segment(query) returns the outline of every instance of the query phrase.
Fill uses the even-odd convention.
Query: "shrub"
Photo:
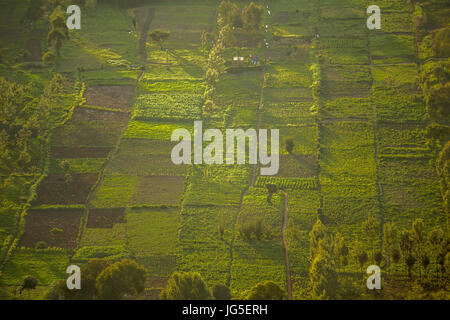
[[[48,245],[45,241],[40,241],[36,243],[35,248],[36,249],[45,249],[49,246]]]

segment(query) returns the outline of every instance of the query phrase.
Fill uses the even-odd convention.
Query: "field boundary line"
[[[287,290],[288,296],[288,300],[292,300],[292,283],[290,266],[288,250],[288,247],[286,235],[286,231],[288,223],[288,196],[287,192],[283,190],[282,192],[284,196],[283,220],[282,233],[282,237],[285,255],[286,275]]]

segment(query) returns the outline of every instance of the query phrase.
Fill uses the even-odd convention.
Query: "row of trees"
[[[423,220],[418,219],[414,221],[410,230],[400,230],[394,222],[386,223],[383,229],[383,251],[375,250],[379,247],[380,226],[377,220],[369,215],[368,219],[361,225],[361,233],[370,245],[372,253],[368,254],[366,249],[361,242],[357,241],[353,244],[353,253],[345,243],[344,238],[338,233],[333,235],[323,223],[318,219],[310,233],[310,279],[313,299],[330,299],[354,297],[360,298],[364,291],[363,282],[356,286],[348,282],[348,279],[339,279],[339,268],[342,268],[344,272],[349,263],[349,257],[353,255],[360,267],[363,275],[364,273],[363,267],[370,263],[378,266],[390,274],[396,264],[403,263],[412,281],[414,269],[418,274],[417,283],[431,290],[441,290],[447,283],[450,270],[450,239],[438,225],[426,232]],[[397,274],[402,271],[397,268]],[[429,286],[432,278],[433,285]]]
[[[81,267],[81,290],[68,290],[66,280],[61,280],[54,284],[46,294],[45,298],[51,300],[91,300],[95,299],[110,300],[120,300],[126,295],[135,295],[141,293],[145,288],[147,273],[146,269],[138,264],[133,260],[126,259],[113,263],[105,259],[93,259]]]
[[[168,282],[166,289],[161,292],[161,299],[166,300],[208,300],[212,299],[219,300],[230,300],[232,297],[230,290],[227,286],[220,284],[216,285],[210,290],[199,273],[193,272],[176,272],[171,277]],[[248,300],[281,300],[285,297],[285,293],[278,284],[272,281],[266,281],[257,284],[249,290],[245,297]]]
[[[263,22],[264,14],[264,9],[261,5],[257,5],[253,2],[252,2],[241,10],[237,4],[229,0],[227,1],[223,0],[220,4],[218,10],[218,21],[220,28],[228,25],[233,28],[243,28],[248,31],[254,32],[259,30]]]
[[[56,74],[45,88],[43,94],[39,95],[39,89],[31,84],[23,85],[0,78],[0,174],[7,176],[13,173],[29,173],[36,169],[36,164],[40,155],[40,146],[44,143],[43,138],[46,132],[52,128],[64,112],[64,99],[71,91],[66,80],[63,76]]]

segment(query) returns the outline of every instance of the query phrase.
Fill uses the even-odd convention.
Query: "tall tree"
[[[198,272],[187,272],[183,273],[179,272],[175,272],[170,278],[167,285],[166,289],[162,291],[161,298],[164,300],[207,300],[211,299],[211,293],[203,279]]]
[[[379,235],[380,227],[379,222],[371,215],[373,214],[369,214],[367,220],[363,222],[361,229],[363,235],[366,237],[372,248],[372,259],[374,259],[375,248],[376,248],[377,243],[377,239]]]
[[[153,40],[159,44],[161,50],[163,50],[163,45],[166,40],[170,37],[170,31],[155,29],[150,32],[149,35],[152,39]]]
[[[51,29],[47,36],[47,45],[54,47],[57,57],[60,57],[60,50],[65,39],[66,41],[69,37],[69,33],[66,25],[65,20],[64,12],[59,5],[52,13],[49,18]]]
[[[266,281],[257,284],[252,288],[246,298],[246,300],[281,300],[285,297],[285,293],[278,284],[272,281]]]
[[[249,5],[244,8],[242,14],[242,18],[244,25],[244,27],[250,31],[255,31],[259,30],[262,25],[264,14],[264,9],[261,5],[257,5],[253,2],[252,1]]]
[[[109,266],[99,274],[96,280],[96,288],[100,299],[109,300],[117,300],[122,299],[124,295],[132,295],[137,294],[143,291],[145,287],[146,277],[146,269],[132,260],[125,259]]]

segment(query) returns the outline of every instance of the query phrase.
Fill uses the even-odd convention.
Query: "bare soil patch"
[[[61,210],[33,210],[29,211],[26,217],[26,227],[25,232],[20,241],[19,246],[24,247],[35,247],[36,243],[40,241],[45,241],[49,247],[70,248],[76,247],[76,241],[81,218],[83,210],[65,209]],[[52,234],[51,231],[54,227],[62,230],[61,233]]]
[[[66,182],[63,174],[51,174],[38,186],[38,196],[37,203],[38,205],[45,204],[60,204],[64,205],[75,204],[84,204],[92,186],[96,183],[97,177],[97,173],[88,173],[86,174],[71,174],[72,180],[69,184]]]
[[[88,105],[96,106],[115,109],[119,109],[127,111],[131,109],[136,95],[135,86],[127,85],[118,85],[114,86],[92,86],[87,88],[85,93],[86,103]]]
[[[111,150],[111,147],[51,147],[51,156],[54,158],[64,159],[87,158],[106,158]]]
[[[100,121],[121,122],[126,122],[129,120],[129,116],[127,113],[105,110],[86,108],[80,107],[82,108],[77,108],[72,116],[71,121],[77,122],[81,121]]]
[[[117,223],[122,223],[126,222],[125,215],[125,208],[112,208],[110,209],[90,209],[89,215],[86,227],[89,228],[111,228]]]

